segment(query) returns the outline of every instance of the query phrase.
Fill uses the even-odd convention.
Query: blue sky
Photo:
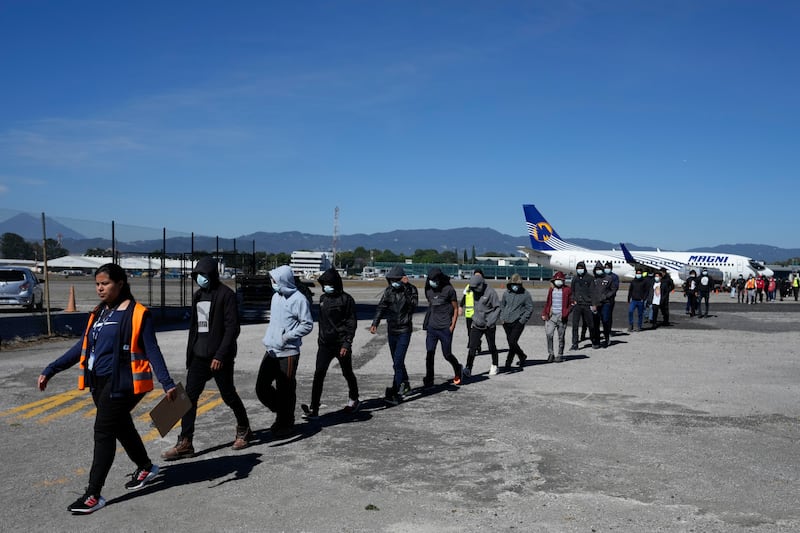
[[[251,2],[2,0],[0,10],[0,207],[57,216],[232,238],[258,231],[294,231],[332,235],[337,205],[341,235],[425,228],[488,227],[513,235],[526,234],[521,204],[534,203],[562,235],[679,249],[739,243],[800,247],[796,212],[800,145],[800,3],[791,1],[562,1],[553,2],[389,1]]]

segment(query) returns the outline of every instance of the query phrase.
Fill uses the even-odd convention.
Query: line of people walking
[[[87,487],[83,495],[66,508],[74,514],[88,514],[102,508],[106,502],[101,494],[119,442],[136,467],[125,487],[132,490],[145,486],[159,474],[159,467],[152,462],[133,423],[131,411],[154,386],[153,373],[170,401],[175,399],[176,388],[157,342],[151,313],[133,297],[124,269],[110,262],[95,271],[96,289],[100,302],[90,314],[85,333],[70,349],[43,370],[37,382],[42,392],[55,374],[79,364],[79,388],[90,388],[97,409],[94,427],[94,453]],[[523,369],[528,358],[519,341],[534,311],[533,299],[518,274],[512,276],[501,295],[485,280],[481,271],[476,269],[459,298],[449,276],[434,267],[427,274],[423,293],[428,303],[422,326],[425,331],[425,372],[422,388],[434,387],[436,346],[453,371],[452,383],[459,386],[470,378],[484,338],[492,359],[487,375],[494,376],[500,372],[496,334],[498,324],[502,324],[508,346],[503,370]],[[236,421],[232,450],[248,448],[254,437],[247,411],[235,387],[234,373],[240,327],[235,293],[220,281],[217,260],[207,257],[199,259],[191,274],[195,284],[186,351],[186,394],[192,405],[182,418],[177,443],[160,454],[163,460],[174,461],[195,456],[194,439],[199,397],[212,377]],[[269,429],[277,439],[295,434],[297,371],[303,338],[313,330],[312,299],[299,288],[289,265],[282,265],[269,272],[273,290],[270,320],[262,340],[265,349],[256,380],[255,395],[276,417]],[[583,322],[591,331],[592,346],[609,346],[614,303],[620,280],[607,265],[596,264],[593,277],[581,262],[569,287],[563,272],[554,272],[540,317],[544,321],[548,362],[563,362],[568,318],[572,315],[572,349],[578,349],[578,332]],[[337,360],[348,388],[348,400],[341,412],[353,414],[363,406],[352,364],[352,346],[357,327],[355,300],[344,290],[341,276],[333,267],[321,275],[316,359],[310,402],[300,406],[305,420],[318,419],[325,377],[332,361]],[[387,286],[382,293],[368,331],[374,335],[384,320],[392,362],[392,379],[382,399],[389,405],[398,405],[412,390],[405,364],[413,330],[413,316],[419,304],[418,291],[398,264],[386,276]],[[668,323],[667,299],[671,289],[659,275],[644,289],[638,273],[628,292],[630,330],[635,309],[639,313],[637,329],[641,329],[643,300],[664,311],[664,323]],[[464,364],[453,354],[453,333],[462,314],[468,327],[468,344]]]

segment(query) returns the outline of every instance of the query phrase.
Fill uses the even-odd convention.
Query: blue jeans
[[[401,390],[402,384],[409,380],[405,365],[405,358],[410,342],[411,336],[411,332],[397,334],[388,334],[388,342],[392,358],[394,374],[393,385],[395,392]]]
[[[628,319],[630,327],[633,327],[633,318],[634,308],[637,312],[638,323],[637,324],[639,329],[641,329],[643,323],[644,305],[644,300],[631,300],[629,303]]]

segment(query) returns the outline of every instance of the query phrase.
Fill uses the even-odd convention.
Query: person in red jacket
[[[573,304],[571,290],[565,283],[565,274],[558,270],[553,276],[541,317],[545,324],[548,355],[548,362],[561,362],[563,358],[567,321]],[[554,333],[558,331],[558,356],[554,352]]]

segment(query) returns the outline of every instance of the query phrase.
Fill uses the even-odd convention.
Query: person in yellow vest
[[[798,296],[800,293],[800,274],[794,272],[794,276],[792,282],[792,286],[793,296],[795,301],[798,301]]]
[[[465,318],[468,339],[472,323],[474,312],[474,295],[468,283],[464,288],[462,294],[459,307],[459,314],[463,314]],[[480,269],[474,269],[474,275],[484,276],[483,271]],[[479,339],[477,350],[478,353],[482,352],[482,346]]]
[[[45,368],[38,380],[38,388],[44,392],[50,379],[58,373],[79,363],[78,389],[90,388],[96,411],[94,426],[94,451],[88,486],[84,495],[66,509],[75,514],[88,514],[100,509],[106,504],[101,492],[114,460],[118,440],[137,468],[125,487],[130,490],[141,488],[158,474],[159,468],[150,459],[132,418],[131,411],[147,393],[153,389],[153,370],[169,399],[175,400],[175,387],[156,339],[152,317],[146,307],[136,301],[132,295],[125,271],[116,264],[108,263],[98,268],[95,273],[96,291],[101,301],[90,314],[86,330],[82,338],[65,353]]]

